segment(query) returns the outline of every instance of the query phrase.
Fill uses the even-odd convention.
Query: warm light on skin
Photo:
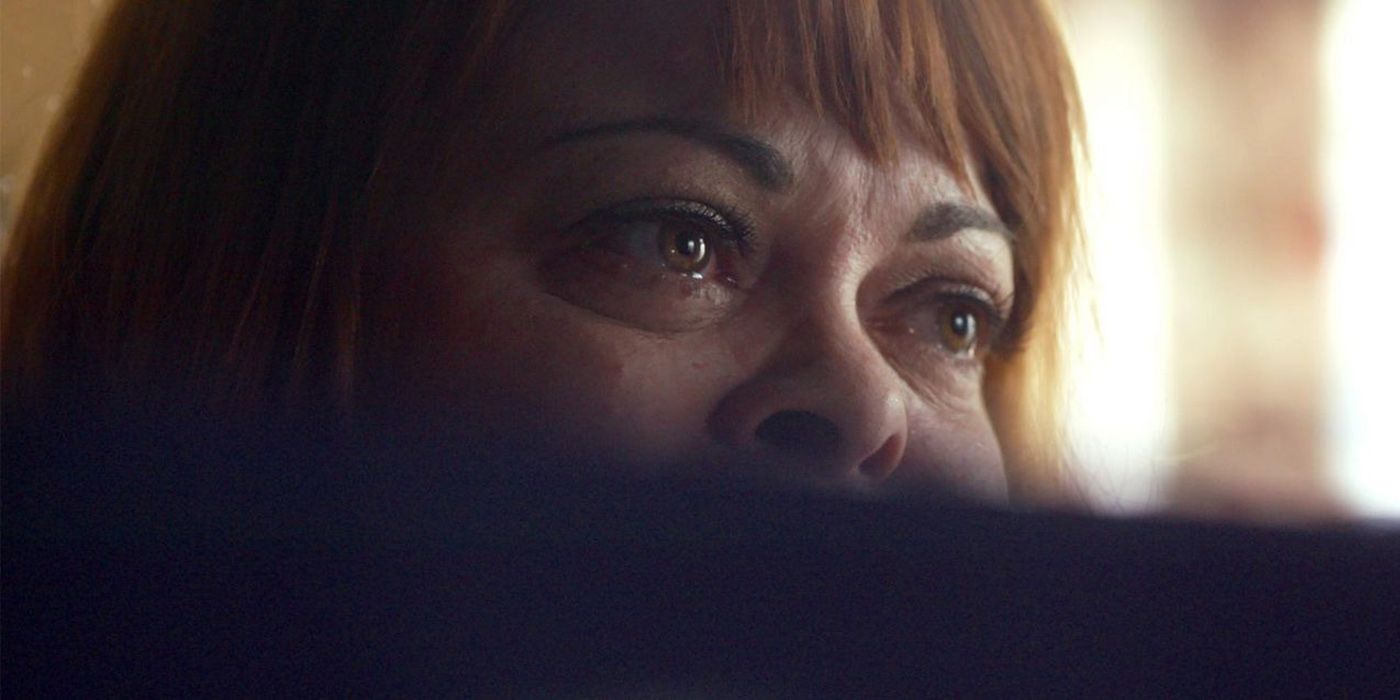
[[[994,329],[1009,319],[1015,294],[1013,241],[984,192],[964,190],[938,158],[901,132],[900,157],[887,163],[873,159],[842,124],[809,108],[790,91],[775,90],[750,118],[728,105],[718,75],[706,74],[712,5],[663,4],[640,13],[601,3],[580,5],[579,13],[539,14],[503,60],[503,83],[518,86],[493,107],[496,117],[458,157],[461,188],[444,197],[428,233],[417,232],[401,275],[417,315],[392,372],[387,404],[484,454],[563,469],[600,467],[615,472],[773,479],[852,487],[947,488],[997,502],[1010,493],[1001,450],[983,392],[984,356],[944,338],[941,313],[972,309],[991,353]],[[713,254],[691,270],[664,253],[674,232],[706,233]]]
[[[1395,224],[1395,170],[1400,158],[1400,101],[1393,84],[1393,68],[1400,64],[1400,44],[1395,43],[1394,30],[1400,23],[1400,5],[1390,0],[1334,0],[1329,14],[1323,59],[1327,93],[1325,145],[1330,247],[1327,262],[1331,352],[1329,453],[1331,474],[1342,496],[1363,516],[1400,518],[1400,443],[1397,439],[1394,403],[1400,399],[1400,364],[1394,356],[1400,337],[1395,325],[1396,265],[1400,258],[1400,227]]]
[[[1152,4],[1111,1],[1076,4],[1065,25],[1085,105],[1090,162],[1085,170],[1084,211],[1088,265],[1092,276],[1077,314],[1075,338],[1084,341],[1075,349],[1069,412],[1071,442],[1088,496],[1100,508],[1113,512],[1141,510],[1157,504],[1162,475],[1157,465],[1171,427],[1168,351],[1171,346],[1166,291],[1163,223],[1162,90]]]

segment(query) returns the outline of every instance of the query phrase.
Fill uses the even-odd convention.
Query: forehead
[[[624,0],[589,0],[567,3],[543,3],[531,8],[501,55],[502,96],[494,105],[500,113],[496,122],[507,129],[506,139],[546,140],[550,135],[589,125],[665,115],[729,124],[767,139],[789,153],[800,170],[808,155],[838,147],[857,157],[872,155],[831,113],[821,118],[796,85],[763,85],[758,92],[758,111],[744,110],[736,103],[734,86],[727,83],[722,59],[734,53],[722,26],[727,17],[723,3],[698,0],[667,2]],[[874,163],[870,157],[847,158],[881,170],[939,174],[940,188],[951,185],[981,199],[980,190],[965,161],[950,169],[949,162],[917,139],[898,129],[892,163]],[[765,62],[791,59],[749,51],[742,60]],[[952,172],[954,183],[942,176]]]
[[[716,34],[721,15],[719,3],[690,1],[668,2],[638,2],[630,0],[588,0],[565,3],[542,3],[532,7],[503,53],[503,76],[508,102],[515,102],[527,116],[570,124],[585,120],[621,118],[657,111],[723,116],[729,109],[721,78]]]

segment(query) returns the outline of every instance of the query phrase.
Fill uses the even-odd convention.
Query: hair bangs
[[[755,118],[778,85],[792,90],[819,114],[836,120],[878,162],[897,157],[903,139],[911,138],[947,165],[953,177],[967,189],[975,180],[1016,237],[1017,319],[1023,326],[1017,352],[989,363],[987,384],[1009,459],[1042,473],[1029,477],[1026,490],[1044,492],[1047,482],[1064,476],[1063,398],[1065,393],[1063,328],[1066,323],[1081,249],[1076,168],[1083,131],[1077,88],[1055,17],[1044,0],[835,2],[830,0],[730,0],[724,17],[719,46],[723,74],[737,106],[747,117]]]
[[[926,2],[905,1],[881,4],[796,0],[779,2],[729,2],[722,31],[722,66],[735,102],[747,116],[755,116],[775,85],[790,86],[817,114],[832,117],[850,131],[862,148],[881,161],[897,154],[899,133],[906,130],[943,160],[955,163],[965,155],[954,112],[945,108],[954,104],[953,81],[940,32],[918,29],[938,26],[934,8]]]
[[[534,4],[520,0],[300,3],[299,1],[117,4],[89,58],[81,82],[56,126],[6,247],[0,276],[0,387],[11,405],[40,405],[53,386],[90,380],[105,391],[106,383],[179,385],[180,393],[221,407],[333,404],[351,413],[398,337],[387,262],[401,227],[443,164],[443,138],[472,138],[466,129],[443,136],[455,108],[442,105],[494,88],[492,71],[519,19]],[[988,360],[987,403],[1022,494],[1052,479],[1066,454],[1058,433],[1067,295],[1080,245],[1076,223],[1075,157],[1080,114],[1070,66],[1046,0],[723,0],[715,47],[732,103],[753,118],[782,87],[837,122],[878,162],[924,147],[966,187],[976,181],[1016,238],[1016,314],[1025,324],[1020,345]],[[1051,479],[1020,476],[1039,466]]]

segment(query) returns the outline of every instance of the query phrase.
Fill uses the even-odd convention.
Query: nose
[[[902,382],[863,333],[808,325],[793,329],[765,366],[723,398],[709,421],[719,441],[742,451],[745,456],[788,474],[877,483],[889,477],[902,461],[908,438],[908,423]]]

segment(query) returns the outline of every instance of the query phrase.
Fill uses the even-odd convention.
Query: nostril
[[[839,451],[841,436],[838,428],[831,420],[807,411],[786,410],[778,412],[764,420],[755,431],[755,437],[766,445],[808,458],[828,458]]]
[[[884,444],[860,464],[859,469],[860,473],[875,480],[883,480],[887,478],[896,470],[903,455],[904,447],[904,441],[901,436],[895,435],[886,440]]]

